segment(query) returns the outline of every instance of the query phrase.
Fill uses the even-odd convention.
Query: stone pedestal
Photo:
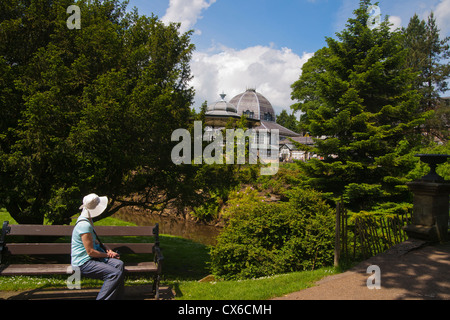
[[[445,242],[448,241],[449,204],[450,182],[446,181],[436,181],[418,180],[407,184],[409,188],[414,195],[414,202],[412,224],[404,228],[409,237],[419,239],[436,242],[435,241]]]
[[[450,155],[432,154],[420,154],[416,157],[420,157],[421,161],[428,164],[430,168],[430,172],[425,176],[420,179],[407,184],[409,188],[414,195],[414,200],[412,224],[404,228],[409,237],[433,242],[437,241],[444,242],[448,241],[449,203],[450,185],[450,181],[447,181],[436,173],[436,168],[438,164],[442,164],[446,162]]]

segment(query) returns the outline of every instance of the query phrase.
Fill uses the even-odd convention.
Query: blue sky
[[[191,63],[194,79],[191,83],[196,90],[195,105],[197,109],[205,99],[210,103],[219,100],[219,93],[225,92],[228,100],[251,86],[271,101],[277,113],[284,109],[290,111],[289,107],[293,102],[290,98],[291,91],[290,85],[297,80],[301,73],[301,67],[316,51],[326,45],[324,37],[334,37],[335,33],[343,30],[347,20],[355,9],[359,7],[359,0],[176,0],[130,0],[129,8],[136,6],[141,14],[149,15],[154,13],[165,22],[182,22],[182,32],[191,29],[196,30],[191,40],[197,47]],[[450,36],[450,0],[380,0],[379,5],[383,16],[388,15],[396,27],[407,26],[410,18],[416,13],[424,20],[434,10],[442,36]]]

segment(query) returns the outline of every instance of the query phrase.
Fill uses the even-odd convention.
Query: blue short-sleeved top
[[[76,225],[73,230],[72,234],[71,247],[71,265],[75,267],[79,267],[91,259],[92,258],[88,255],[81,238],[81,234],[91,233],[95,244],[96,238],[94,233],[92,224],[87,219],[83,217],[79,217]]]

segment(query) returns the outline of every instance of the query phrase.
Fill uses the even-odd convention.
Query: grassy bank
[[[172,287],[176,293],[176,299],[191,300],[264,300],[296,291],[312,286],[316,281],[335,272],[332,268],[312,271],[298,272],[251,280],[233,281],[201,282],[197,281],[208,275],[209,250],[207,246],[183,238],[167,235],[161,235],[161,246],[163,250],[164,259],[162,285]],[[63,276],[33,277],[29,276],[18,276],[14,277],[0,277],[0,291],[12,291],[51,288],[65,288],[67,277]],[[96,225],[134,225],[115,218],[106,218],[96,223]],[[126,285],[144,284],[149,283],[148,277],[140,276],[127,277]],[[99,287],[101,282],[88,279],[82,279],[82,288]],[[5,210],[0,209],[0,222],[7,220],[11,223],[15,223]],[[134,261],[144,258],[134,255],[124,257],[124,261]],[[104,240],[118,242],[119,238],[112,237]],[[138,242],[142,241],[141,237],[136,237],[132,240]]]

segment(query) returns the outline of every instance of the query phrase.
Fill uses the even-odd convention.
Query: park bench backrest
[[[7,252],[13,255],[47,255],[70,254],[71,250],[71,245],[70,240],[65,243],[48,243],[42,242],[20,243],[10,243],[7,238],[11,236],[26,236],[47,237],[51,236],[62,237],[66,236],[71,237],[74,226],[32,225],[10,225],[6,220],[3,224],[0,236],[0,253],[2,256]],[[157,223],[155,226],[136,227],[120,226],[96,226],[95,229],[99,237],[106,236],[135,236],[154,237],[153,243],[116,243],[104,243],[113,250],[119,250],[120,254],[135,253],[140,254],[153,253],[155,245],[159,247],[159,227]]]

